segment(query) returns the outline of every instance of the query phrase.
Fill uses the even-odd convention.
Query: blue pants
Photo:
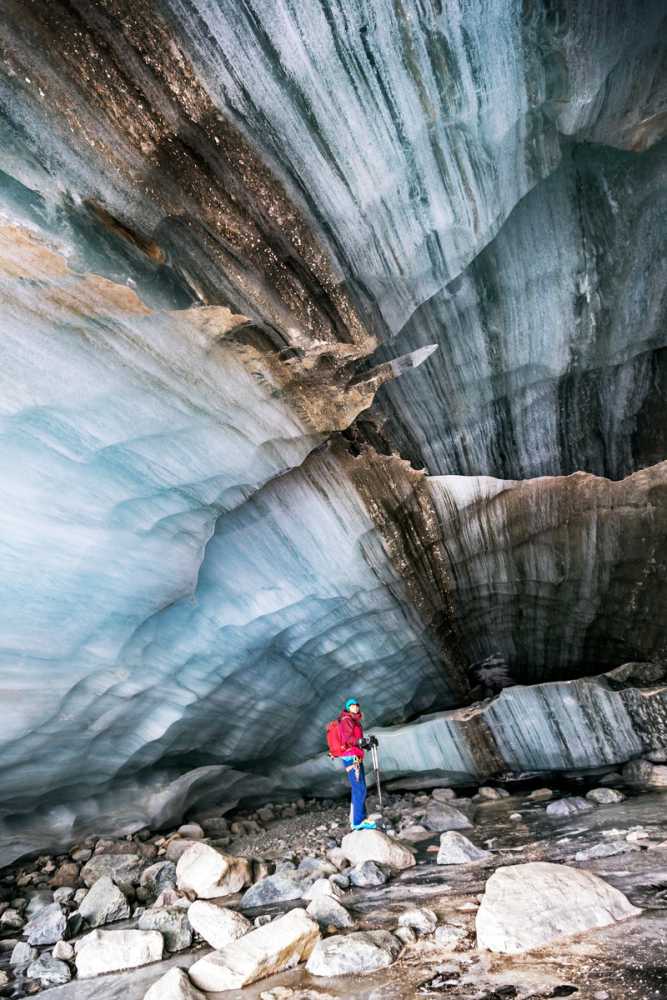
[[[357,777],[357,770],[352,766],[355,761],[355,757],[342,757],[342,763],[345,768],[351,768],[345,771],[351,788],[351,826],[358,826],[366,817],[366,811],[365,804],[367,791],[365,777],[364,766],[361,761]]]

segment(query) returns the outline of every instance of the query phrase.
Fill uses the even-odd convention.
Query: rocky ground
[[[204,996],[272,1000],[324,1000],[328,997],[395,998],[445,996],[460,1000],[502,1000],[574,996],[581,1000],[656,1000],[667,995],[667,798],[657,789],[663,771],[659,764],[634,762],[623,772],[545,789],[530,781],[458,792],[445,788],[385,792],[382,819],[385,834],[347,834],[347,802],[300,801],[222,817],[212,809],[170,833],[143,831],[128,839],[91,838],[63,855],[38,857],[0,874],[0,996],[19,997],[41,993],[50,1000],[83,1000],[120,997],[127,1000],[194,1000]],[[209,959],[211,947],[222,950],[237,979]],[[180,969],[188,969],[201,994]]]

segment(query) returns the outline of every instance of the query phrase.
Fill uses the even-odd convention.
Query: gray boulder
[[[241,901],[241,908],[249,908],[302,898],[305,889],[304,884],[280,874],[276,874],[267,877],[252,885],[244,894]]]
[[[81,871],[80,876],[86,886],[90,889],[101,878],[108,876],[123,890],[127,891],[138,884],[144,862],[137,854],[99,854],[92,857],[84,866]]]
[[[575,861],[581,862],[610,857],[640,849],[636,845],[629,843],[625,840],[609,840],[578,851],[574,857]]]
[[[388,876],[382,868],[373,861],[365,861],[348,870],[347,874],[352,885],[363,888],[377,886],[385,884],[388,880]]]
[[[26,942],[21,941],[16,944],[12,951],[10,958],[10,965],[16,967],[25,967],[38,958],[38,952],[37,948],[31,946]]]
[[[165,889],[174,889],[176,885],[176,864],[171,861],[161,861],[149,866],[141,873],[139,885],[144,891],[143,897],[146,902],[153,902]]]
[[[473,824],[466,814],[451,804],[434,801],[428,805],[424,820],[424,824],[428,829],[439,832],[453,830],[471,828]]]
[[[120,920],[127,919],[130,915],[130,907],[123,893],[113,882],[109,876],[103,876],[93,885],[80,905],[79,911],[89,927],[93,928]]]
[[[26,920],[31,920],[38,913],[47,906],[51,905],[55,900],[55,895],[51,890],[31,890],[28,895],[28,902],[24,914]]]
[[[171,953],[185,950],[191,946],[193,935],[186,910],[179,908],[166,908],[164,909],[148,909],[141,916],[138,923],[138,928],[143,931],[157,930],[162,934],[166,949]]]
[[[489,860],[493,855],[489,851],[478,848],[466,837],[456,831],[449,831],[442,834],[440,840],[440,845],[437,857],[437,864],[446,865],[464,864]]]
[[[337,900],[327,895],[321,895],[314,898],[309,904],[306,910],[307,915],[317,921],[318,925],[324,930],[330,927],[338,929],[347,929],[353,926],[353,920],[347,909]]]
[[[433,932],[437,925],[438,919],[436,915],[432,910],[425,908],[413,907],[401,913],[399,917],[399,926],[410,927],[421,934],[429,934]]]
[[[43,987],[48,987],[62,985],[70,981],[72,977],[71,971],[68,965],[64,962],[49,956],[42,956],[29,965],[27,971],[27,975],[29,979],[35,979],[40,981]]]
[[[177,834],[181,837],[193,840],[201,840],[205,838],[205,833],[201,826],[198,823],[193,822],[183,825],[177,830]]]
[[[310,857],[304,857],[300,862],[296,871],[312,873],[318,877],[326,877],[334,874],[338,871],[338,867],[331,862],[322,858]]]
[[[558,817],[567,817],[592,811],[595,807],[592,803],[581,797],[568,797],[549,803],[546,807],[546,812],[549,816]]]
[[[667,786],[667,766],[652,763],[646,759],[639,759],[641,760],[632,761],[625,765],[622,772],[623,779],[630,785],[640,788],[659,788]]]
[[[4,911],[0,917],[0,928],[4,931],[12,931],[21,930],[24,926],[26,922],[20,913],[14,908],[10,907]]]
[[[383,930],[375,930],[334,936],[322,939],[316,944],[306,964],[306,970],[310,975],[328,977],[343,975],[368,973],[390,966],[396,960],[403,946],[401,941],[395,935]]]
[[[24,932],[30,945],[45,945],[54,944],[64,936],[67,924],[67,918],[59,903],[53,903],[41,909],[38,913],[25,927]]]

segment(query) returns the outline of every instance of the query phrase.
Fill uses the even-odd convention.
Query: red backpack
[[[343,748],[341,740],[340,725],[339,720],[335,719],[328,723],[326,727],[326,735],[328,750],[331,757],[339,757],[343,755]]]

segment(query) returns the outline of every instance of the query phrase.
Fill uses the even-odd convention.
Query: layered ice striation
[[[517,479],[585,470],[616,479],[663,459],[667,449],[665,422],[655,419],[663,404],[667,375],[667,302],[664,295],[665,261],[667,145],[663,142],[643,155],[579,146],[569,147],[559,168],[518,205],[495,240],[479,254],[466,271],[418,309],[397,338],[403,351],[436,342],[441,348],[428,366],[408,380],[381,389],[379,410],[388,420],[387,436],[432,473],[484,474]]]
[[[388,754],[400,747],[405,719],[457,712],[390,764],[393,772],[436,770],[468,776],[509,768],[576,767],[595,757],[583,735],[581,755],[529,762],[550,724],[532,687],[511,688],[492,705],[466,748],[455,734],[478,691],[473,664],[495,655],[522,685],[598,673],[627,660],[665,657],[665,296],[665,11],[660,2],[534,3],[417,2],[219,3],[206,0],[23,3],[9,0],[0,80],[1,570],[2,574],[0,856],[3,860],[84,834],[167,824],[195,805],[336,787],[320,756],[323,726],[350,693],[367,702],[367,722],[384,728]],[[650,737],[636,733],[604,757],[634,756],[659,736],[656,711]],[[576,733],[610,700],[598,684]],[[522,712],[533,720],[528,746],[517,733]]]

